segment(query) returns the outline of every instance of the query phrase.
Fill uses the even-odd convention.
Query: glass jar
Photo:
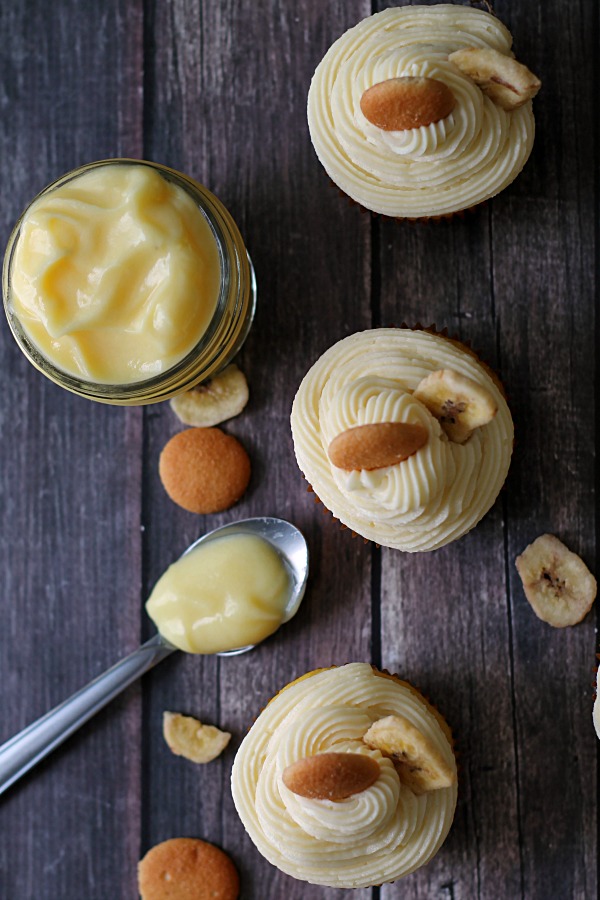
[[[44,189],[23,213],[12,232],[5,252],[2,281],[5,312],[12,332],[20,348],[32,364],[55,383],[81,396],[101,402],[123,405],[139,405],[161,401],[180,393],[211,377],[226,365],[240,349],[246,338],[254,315],[256,299],[256,284],[253,266],[235,222],[218,198],[204,187],[187,176],[158,163],[127,159],[108,159],[85,165],[65,175]],[[191,350],[175,363],[157,374],[126,384],[106,383],[88,380],[62,370],[29,336],[14,308],[13,281],[15,254],[24,220],[33,203],[85,173],[103,166],[146,166],[185,192],[202,214],[216,242],[220,269],[220,285],[215,309],[207,326]]]

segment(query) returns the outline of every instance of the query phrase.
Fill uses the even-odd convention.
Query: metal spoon
[[[177,649],[158,634],[69,698],[0,746],[0,794],[40,761],[135,680]],[[256,535],[270,542],[282,557],[290,575],[290,592],[282,623],[289,621],[297,612],[304,594],[308,572],[308,551],[304,537],[296,527],[281,519],[264,517],[233,522],[207,533],[192,544],[183,556],[202,543],[230,533]],[[216,654],[222,656],[236,655],[252,650],[252,645]]]

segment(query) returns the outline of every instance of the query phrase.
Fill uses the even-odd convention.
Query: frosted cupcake
[[[353,663],[342,667],[316,671],[288,685],[268,705],[247,734],[235,758],[232,774],[233,799],[245,828],[260,852],[274,865],[291,876],[314,884],[355,889],[393,881],[428,863],[444,842],[453,820],[457,793],[456,767],[449,728],[438,712],[411,686],[364,663]]]
[[[299,467],[323,504],[345,525],[358,534],[381,545],[411,552],[437,549],[469,532],[492,506],[506,478],[511,459],[514,433],[511,416],[498,378],[465,346],[438,334],[408,329],[376,329],[353,334],[334,345],[315,363],[303,379],[292,405],[291,424],[295,453]]]
[[[540,88],[540,81],[511,55],[512,35],[499,20],[487,12],[463,6],[442,5],[393,7],[363,20],[336,40],[316,69],[308,95],[308,122],[314,149],[332,181],[351,198],[369,210],[396,218],[422,218],[446,216],[472,207],[496,195],[515,179],[530,155],[535,136],[531,99]]]

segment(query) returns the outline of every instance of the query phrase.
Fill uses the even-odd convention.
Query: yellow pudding
[[[379,544],[410,552],[434,550],[460,537],[476,525],[493,504],[505,480],[511,460],[514,433],[511,415],[500,387],[487,368],[465,347],[441,336],[423,331],[381,328],[354,334],[335,344],[312,366],[300,385],[292,406],[291,425],[297,463],[319,498],[336,518],[355,532]],[[353,428],[381,423],[403,423],[426,430],[427,440],[413,453],[396,464],[370,470],[348,471],[333,464],[329,449],[336,436]],[[430,374],[449,370],[491,398],[497,410],[491,421],[478,428],[462,444],[452,440],[419,395],[418,388]]]
[[[224,367],[243,344],[253,317],[256,292],[253,269],[237,227],[219,199],[187,176],[155,163],[120,159],[95,162],[65,175],[38,195],[15,226],[6,250],[3,272],[4,304],[9,324],[22,351],[37,368],[61,386],[92,399],[121,404],[148,403],[174,396],[207,379]]]
[[[510,67],[512,36],[493,14],[460,5],[443,4],[394,7],[366,18],[345,33],[331,46],[314,73],[308,96],[308,123],[315,152],[333,182],[355,201],[368,209],[390,217],[417,218],[448,215],[473,206],[499,193],[517,177],[531,153],[535,133],[531,99],[518,108],[505,110],[449,57],[457,51],[472,48],[486,51],[497,62]],[[363,99],[372,88],[397,79],[434,81],[455,100],[419,127],[381,128],[366,116]],[[494,82],[505,81],[501,71]]]
[[[12,284],[12,306],[27,334],[41,353],[63,371],[87,380],[115,384],[139,381],[167,370],[189,353],[207,328],[216,308],[221,283],[218,244],[204,215],[186,192],[147,166],[114,164],[91,170],[68,181],[35,201],[25,214],[15,250]]]
[[[287,686],[269,703],[249,731],[236,756],[232,771],[232,797],[245,829],[261,854],[285,873],[314,884],[348,888],[374,886],[403,877],[428,862],[444,842],[453,819],[457,796],[456,765],[447,726],[438,713],[408,684],[373,670],[367,663],[356,663],[308,674]],[[431,753],[441,760],[449,776],[446,786],[416,794],[402,779],[393,761],[364,741],[374,723],[388,716],[402,716],[419,734]],[[285,775],[297,762],[328,754],[361,754],[377,762],[381,770],[374,783],[342,800],[308,797],[294,791]]]
[[[192,653],[208,654],[231,650],[258,643],[273,633],[283,622],[290,593],[290,576],[280,555],[269,542],[255,535],[237,534],[219,537],[201,543],[170,566],[157,583],[146,605],[147,611],[163,637],[179,649]]]

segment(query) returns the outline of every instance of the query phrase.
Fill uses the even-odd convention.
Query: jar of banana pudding
[[[15,339],[31,363],[54,382],[78,395],[103,402],[125,405],[145,404],[167,399],[214,375],[239,351],[248,333],[255,309],[256,287],[253,267],[236,224],[219,199],[194,180],[161,164],[127,159],[97,161],[72,171],[44,189],[25,210],[9,238],[3,266],[3,296],[7,318]]]

